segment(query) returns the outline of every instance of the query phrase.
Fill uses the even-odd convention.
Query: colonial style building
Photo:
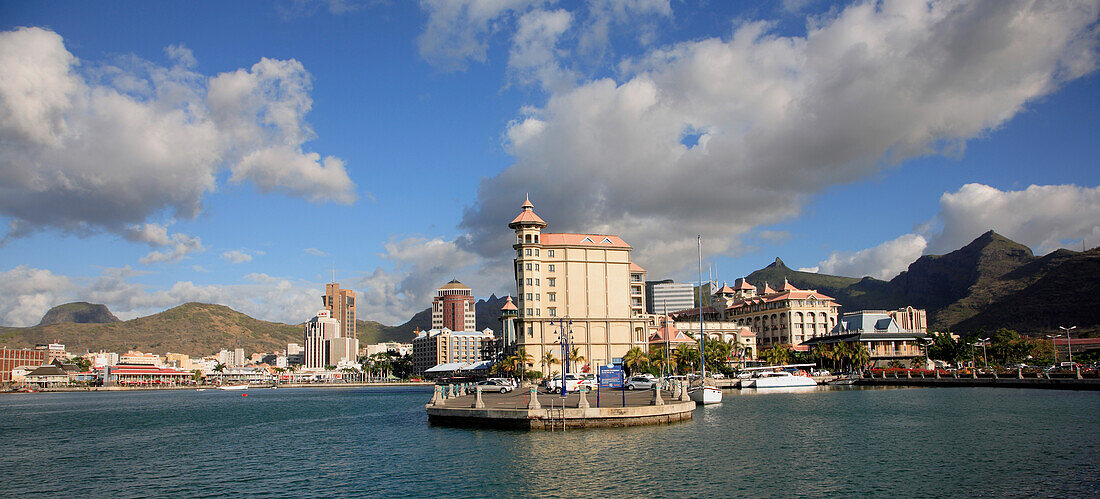
[[[737,280],[733,289],[725,284],[714,294],[711,306],[703,308],[704,319],[731,323],[735,326],[748,327],[756,336],[756,344],[759,349],[766,349],[776,345],[790,345],[796,348],[808,339],[825,334],[836,325],[839,307],[833,298],[814,290],[800,290],[785,280],[780,289],[774,290],[766,282],[764,289],[758,293],[757,288],[742,278]],[[698,320],[698,310],[687,310],[677,313],[678,320]]]
[[[646,270],[630,261],[632,247],[616,235],[564,233],[541,233],[548,224],[533,211],[533,205],[528,198],[523,204],[520,212],[508,226],[515,231],[514,275],[516,279],[518,316],[516,344],[537,359],[549,352],[561,360],[560,338],[563,327],[560,321],[565,319],[564,329],[572,331],[572,343],[591,365],[604,365],[622,356],[632,347],[647,345],[647,324],[644,287]]]
[[[868,310],[845,313],[835,327],[826,335],[809,339],[803,345],[809,348],[819,345],[825,345],[837,343],[864,344],[868,349],[872,365],[876,367],[885,367],[892,361],[901,361],[906,368],[910,366],[909,361],[915,357],[923,355],[922,342],[928,341],[929,337],[924,331],[908,330],[901,327],[893,317],[895,312]],[[914,309],[923,314],[923,310]]]
[[[432,329],[449,329],[453,331],[474,331],[476,327],[475,299],[472,294],[472,289],[455,279],[437,289],[432,305]]]

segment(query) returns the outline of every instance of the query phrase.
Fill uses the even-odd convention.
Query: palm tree
[[[569,353],[569,360],[571,363],[574,372],[577,372],[576,363],[579,362],[586,362],[587,360],[585,356],[581,355],[579,347],[572,347]]]
[[[790,358],[790,351],[787,345],[775,345],[765,352],[765,360],[770,365],[778,365],[787,364]]]
[[[699,357],[699,350],[687,344],[680,344],[671,354],[672,360],[675,365],[678,373],[690,371],[694,369]]]
[[[665,351],[663,347],[659,347],[649,352],[648,357],[648,364],[653,365],[659,366],[662,370],[666,368],[666,358]]]
[[[637,370],[641,370],[649,361],[648,356],[638,347],[633,347],[624,354],[623,361],[623,365],[627,370],[627,375],[632,375]]]
[[[222,363],[217,363],[219,364],[216,364],[213,370],[214,372],[221,373],[225,370],[226,366],[226,365]]]
[[[868,348],[864,343],[860,343],[853,347],[852,360],[854,364],[860,366],[861,372],[863,368],[869,361],[871,356]]]
[[[552,377],[552,372],[551,374],[550,369],[553,365],[558,363],[558,360],[554,356],[552,352],[548,351],[544,353],[544,354],[541,360],[544,372],[544,377]]]

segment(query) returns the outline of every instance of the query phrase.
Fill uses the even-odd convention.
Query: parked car
[[[811,373],[812,376],[830,376],[831,372],[827,370],[823,369],[819,370],[813,370]]]
[[[494,392],[505,393],[513,391],[514,387],[509,383],[496,380],[487,380],[476,383],[475,388],[480,386],[483,392]]]
[[[571,373],[566,375],[565,382],[565,386],[568,391],[574,391],[583,386],[592,389],[596,388],[597,382],[594,374],[588,373],[577,374]],[[546,384],[547,392],[552,393],[560,393],[562,389],[562,376],[559,376],[549,379]]]
[[[515,379],[511,378],[488,378],[487,381],[493,381],[502,383],[513,387],[514,389],[517,385]]]
[[[627,380],[624,386],[625,390],[651,390],[657,384],[657,380],[650,377],[642,376],[633,376]]]

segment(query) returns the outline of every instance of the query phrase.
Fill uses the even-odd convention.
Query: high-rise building
[[[488,328],[482,331],[452,331],[445,328],[426,331],[418,331],[412,343],[413,355],[413,367],[416,372],[422,374],[425,370],[440,364],[455,363],[472,363],[487,359],[492,354],[492,346],[495,338],[492,330]]]
[[[647,312],[651,314],[660,314],[678,312],[695,306],[693,285],[689,283],[676,283],[670,280],[662,281],[646,281],[646,300]]]
[[[358,350],[358,341],[354,338],[343,337],[340,321],[332,318],[329,310],[319,310],[316,316],[305,324],[304,367],[309,368],[323,368],[327,366],[339,364],[340,360],[355,361]]]
[[[334,282],[326,285],[326,293],[322,298],[324,307],[330,312],[330,317],[337,320],[341,323],[343,330],[339,337],[350,338],[357,338],[356,333],[356,316],[355,291],[347,289],[341,289],[338,283]]]
[[[48,362],[48,351],[44,350],[30,349],[17,349],[5,347],[0,347],[0,383],[8,383],[12,381],[12,370],[20,366],[38,366]]]
[[[572,331],[571,346],[593,366],[609,364],[635,346],[646,348],[648,322],[645,313],[644,279],[646,271],[631,261],[632,247],[617,235],[573,233],[541,233],[548,224],[533,211],[533,205],[528,198],[523,204],[520,212],[509,225],[516,235],[514,269],[517,288],[517,345],[538,360],[548,351],[561,361],[562,355],[560,345],[561,319],[566,319],[565,329]]]
[[[476,327],[475,301],[471,288],[460,283],[457,279],[453,280],[437,289],[432,305],[432,329],[448,329],[452,331],[474,331]]]

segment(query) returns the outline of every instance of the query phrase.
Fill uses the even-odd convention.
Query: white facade
[[[330,310],[319,310],[316,316],[306,323],[304,327],[305,336],[304,349],[304,367],[309,368],[323,368],[327,365],[329,346],[329,341],[338,338],[340,333],[340,325],[338,320],[332,318]]]
[[[659,314],[676,312],[688,309],[695,306],[694,299],[694,286],[689,283],[660,283],[651,286],[652,294],[647,301],[647,305],[651,308],[650,313]]]

